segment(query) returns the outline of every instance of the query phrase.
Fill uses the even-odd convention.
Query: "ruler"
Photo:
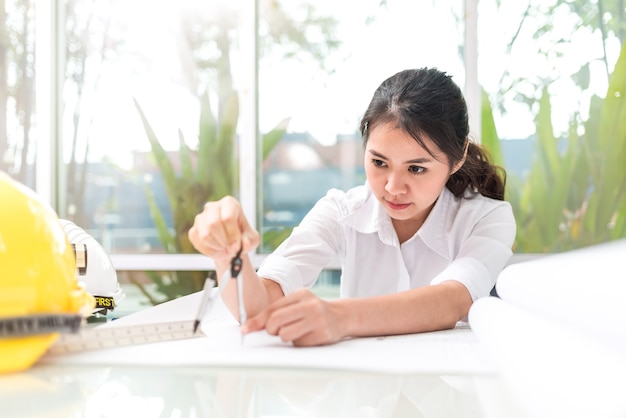
[[[200,328],[194,333],[194,320],[123,326],[101,326],[80,330],[76,333],[63,333],[48,350],[47,355],[58,355],[93,350],[150,343],[195,338],[205,336]]]

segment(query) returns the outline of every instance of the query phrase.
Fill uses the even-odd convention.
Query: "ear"
[[[466,138],[465,140],[464,153],[462,159],[458,162],[455,165],[452,169],[451,175],[455,173],[462,167],[466,160],[468,151],[469,143],[469,138]]]

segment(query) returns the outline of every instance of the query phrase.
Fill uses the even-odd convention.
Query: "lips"
[[[386,203],[389,208],[397,211],[405,209],[409,206],[410,206],[410,203],[395,203],[385,200]]]

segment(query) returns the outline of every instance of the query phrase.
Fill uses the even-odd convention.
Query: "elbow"
[[[447,287],[445,294],[446,306],[442,313],[441,318],[442,329],[451,329],[455,327],[458,322],[466,320],[471,306],[473,302],[470,292],[462,283],[454,281],[448,281],[441,284]]]
[[[463,319],[467,317],[467,312],[463,314],[454,313],[450,315],[448,315],[444,318],[442,318],[442,325],[441,329],[444,330],[454,329],[459,321],[465,320]]]
[[[466,309],[462,307],[450,304],[440,311],[437,317],[432,318],[430,325],[426,327],[426,331],[434,331],[454,329],[459,321],[463,321],[467,316],[470,307]]]

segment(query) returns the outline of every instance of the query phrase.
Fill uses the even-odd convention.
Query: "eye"
[[[379,167],[381,168],[386,166],[386,163],[383,161],[379,159],[372,159],[371,162],[372,162],[374,166]]]
[[[413,174],[420,174],[424,172],[425,170],[425,168],[420,166],[412,165],[409,168],[409,172]]]

